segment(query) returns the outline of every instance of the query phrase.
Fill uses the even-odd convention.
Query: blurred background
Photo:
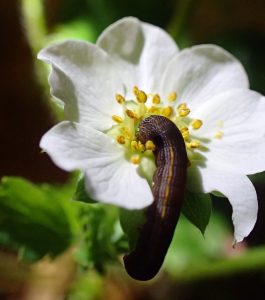
[[[36,54],[43,47],[53,42],[69,38],[77,38],[94,42],[103,29],[120,18],[131,15],[161,27],[169,32],[181,48],[197,44],[213,43],[221,46],[235,55],[243,64],[249,76],[251,88],[265,95],[265,0],[257,0],[104,0],[0,0],[0,89],[1,97],[0,120],[0,176],[21,176],[37,184],[48,183],[58,186],[68,183],[71,178],[68,174],[58,169],[38,147],[41,136],[63,116],[50,100],[46,66],[36,60]],[[70,258],[71,246],[53,262],[43,260],[32,265],[15,259],[17,255],[16,248],[1,247],[0,264],[0,299],[71,299],[75,300],[96,299],[170,299],[243,299],[247,298],[262,299],[265,288],[265,199],[264,173],[251,178],[255,185],[258,195],[260,207],[258,221],[253,231],[246,241],[235,249],[231,247],[232,240],[231,225],[231,209],[227,201],[213,200],[213,216],[204,238],[182,218],[180,230],[171,248],[165,264],[165,270],[157,279],[145,284],[130,280],[117,264],[111,264],[106,274],[91,270],[78,272],[75,264]],[[45,277],[44,284],[31,278],[34,272],[40,272]],[[199,268],[206,263],[204,268]]]

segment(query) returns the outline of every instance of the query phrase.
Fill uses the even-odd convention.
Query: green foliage
[[[123,253],[127,250],[128,246],[127,240],[123,234],[118,221],[118,208],[107,204],[101,204],[92,199],[85,189],[85,182],[84,177],[78,180],[78,181],[75,193],[73,199],[77,201],[75,203],[79,208],[79,218],[83,231],[83,237],[79,247],[76,253],[76,258],[82,267],[88,267],[95,268],[101,272],[104,270],[104,265],[113,261],[117,261],[118,254]]]
[[[184,204],[182,208],[182,212],[188,220],[190,222],[204,234],[210,218],[211,212],[211,200],[210,195],[206,194],[195,194],[188,192],[185,199]],[[132,210],[120,209],[120,220],[122,228],[124,232],[128,238],[130,249],[134,248],[138,238],[139,232],[139,226],[145,222],[145,217],[144,210]]]
[[[186,195],[184,203],[182,208],[182,212],[188,220],[200,230],[203,235],[207,226],[208,225],[211,214],[212,207],[211,204],[211,198],[209,194],[196,193],[187,192]]]
[[[81,274],[79,274],[79,278],[74,283],[71,288],[70,292],[67,297],[67,300],[91,300],[102,299],[102,296],[104,288],[104,278],[97,273],[93,271],[89,271],[87,272],[81,272]]]
[[[139,232],[139,226],[145,222],[145,217],[144,210],[132,210],[120,209],[120,220],[121,226],[128,239],[129,243],[130,249],[133,249],[135,246],[138,238]]]
[[[73,199],[77,201],[80,201],[86,203],[97,203],[96,201],[91,198],[88,194],[85,189],[85,180],[83,176],[81,179],[79,179]]]
[[[41,258],[44,254],[57,255],[72,244],[80,229],[76,216],[77,212],[72,206],[69,200],[64,200],[61,194],[48,186],[38,187],[27,181],[21,178],[9,177],[2,178],[0,189],[0,244],[20,251],[24,259],[31,260],[35,260]]]
[[[41,258],[45,255],[55,256],[61,253],[71,246],[75,247],[75,257],[80,266],[91,268],[95,268],[99,271],[103,271],[106,264],[113,262],[117,262],[118,254],[124,252],[127,248],[127,241],[124,236],[118,222],[118,210],[116,207],[99,204],[87,204],[72,200],[71,195],[73,191],[72,185],[67,185],[63,187],[58,187],[46,185],[37,186],[21,178],[10,177],[6,177],[2,179],[0,187],[0,245],[19,252],[22,259],[29,261],[35,261]]]
[[[215,213],[212,217],[205,233],[204,238],[199,234],[198,229],[191,225],[188,219],[182,216],[181,216],[176,229],[174,237],[165,260],[165,270],[174,277],[179,277],[179,275],[194,267],[198,267],[208,262],[213,263],[224,256],[224,249],[223,247],[229,235],[229,230],[225,221],[220,215]],[[232,249],[232,236],[230,232],[231,238],[231,251]]]
[[[126,246],[126,241],[119,225],[118,220],[118,209],[113,206],[101,204],[85,204],[80,202],[76,202],[80,209],[79,212],[79,219],[82,224],[83,230],[83,237],[75,256],[80,265],[84,267],[95,268],[100,272],[104,271],[104,267],[109,263],[113,262],[117,262],[118,254],[123,253]]]

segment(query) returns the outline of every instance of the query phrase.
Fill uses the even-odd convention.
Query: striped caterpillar
[[[184,141],[180,132],[174,123],[164,116],[153,115],[140,122],[139,129],[138,138],[144,145],[146,141],[151,140],[155,144],[154,157],[155,155],[156,169],[153,178],[153,183],[152,190],[154,201],[146,210],[146,221],[139,229],[139,236],[135,248],[128,254],[124,256],[124,263],[127,273],[135,279],[144,281],[152,279],[158,272],[163,262],[169,246],[171,242],[179,216],[184,196],[186,180],[187,164],[187,155]]]

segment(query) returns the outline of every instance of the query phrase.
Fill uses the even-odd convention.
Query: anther
[[[133,92],[136,97],[139,92],[139,89],[136,85],[135,87],[134,85]]]
[[[176,100],[177,99],[177,95],[176,92],[173,92],[168,95],[168,100],[172,102]]]
[[[137,147],[140,152],[144,152],[145,151],[145,147],[139,140],[138,143]]]
[[[119,116],[117,115],[113,115],[112,118],[112,120],[118,123],[122,123],[123,121],[123,119]]]
[[[123,104],[125,102],[125,98],[120,94],[116,94],[115,96],[116,100],[119,104]]]
[[[194,130],[196,130],[200,128],[202,126],[203,122],[201,120],[197,119],[196,119],[192,121],[191,125]]]
[[[159,109],[157,107],[153,106],[152,105],[149,109],[148,107],[148,113],[158,113]]]
[[[136,140],[132,140],[134,141],[131,141],[131,149],[133,150],[137,150],[138,148],[138,144]]]
[[[182,109],[186,109],[187,108],[187,104],[185,103],[180,103],[177,108],[178,110]]]
[[[181,108],[183,109],[179,109],[178,112],[178,113],[180,117],[184,117],[188,116],[189,112],[190,114],[190,109],[188,108]]]
[[[145,103],[147,100],[147,96],[145,92],[140,90],[139,89],[136,95],[136,98],[139,103]]]
[[[137,117],[136,116],[135,113],[131,110],[128,109],[125,111],[128,117],[133,119]]]
[[[195,149],[199,147],[200,145],[200,143],[199,142],[194,140],[195,141],[191,141],[188,145],[189,148],[191,149]]]
[[[188,127],[184,127],[180,129],[182,135],[184,140],[187,141],[188,141],[190,137],[189,132],[189,131]]]
[[[173,110],[171,106],[169,106],[165,107],[162,111],[162,114],[166,117],[170,117],[172,114]]]
[[[224,133],[221,131],[217,131],[214,137],[218,139],[221,139],[223,137]]]
[[[157,94],[155,94],[152,99],[152,103],[155,104],[159,104],[161,99],[160,100],[160,96]]]
[[[116,138],[118,139],[116,139],[119,144],[125,144],[125,137],[121,135]]]
[[[135,164],[139,164],[141,160],[141,159],[140,155],[133,155],[130,159],[131,163]]]
[[[150,150],[154,151],[155,149],[155,143],[154,145],[153,141],[149,140],[145,143],[145,146],[146,150]]]

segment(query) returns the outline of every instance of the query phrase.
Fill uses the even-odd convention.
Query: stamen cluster
[[[192,119],[189,117],[190,109],[185,102],[181,103],[175,109],[173,104],[177,99],[177,92],[172,92],[168,95],[167,100],[162,102],[159,94],[148,94],[141,90],[135,85],[133,92],[135,99],[126,100],[124,96],[120,94],[116,94],[115,97],[118,104],[122,105],[123,109],[123,116],[113,115],[112,119],[117,124],[113,126],[109,132],[119,144],[125,146],[130,160],[134,164],[139,164],[143,155],[150,156],[155,147],[154,143],[152,141],[148,141],[143,145],[137,138],[137,134],[136,134],[140,121],[151,115],[161,115],[168,118],[175,123],[181,132],[187,148],[188,156],[191,156],[191,151],[201,148],[201,142],[193,137],[190,133],[190,130],[199,130],[203,124],[202,120],[196,119]]]

